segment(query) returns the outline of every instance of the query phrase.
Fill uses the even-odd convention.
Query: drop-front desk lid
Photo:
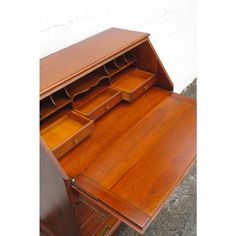
[[[196,153],[196,107],[195,100],[169,91],[158,89],[158,92],[162,94],[163,98],[157,105],[142,118],[126,133],[114,143],[108,147],[106,151],[76,177],[73,186],[76,190],[84,193],[93,198],[95,202],[110,212],[124,222],[139,232],[144,232],[163,205],[176,186],[181,180],[186,172],[194,161]],[[126,111],[121,108],[117,108],[117,113]]]

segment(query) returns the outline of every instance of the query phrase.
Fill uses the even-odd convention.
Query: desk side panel
[[[40,219],[43,225],[44,225],[57,236],[72,236],[79,235],[78,227],[76,221],[74,213],[69,201],[65,185],[65,181],[62,175],[55,164],[53,158],[54,158],[47,150],[44,144],[42,142],[40,145]],[[44,230],[41,228],[42,232]]]
[[[159,57],[151,43],[149,39],[147,41],[143,43],[138,47],[136,49],[136,55],[138,58],[138,64],[139,68],[143,69],[150,72],[155,73],[158,79],[156,85],[161,88],[166,90],[173,91],[174,87],[174,86],[166,70]]]

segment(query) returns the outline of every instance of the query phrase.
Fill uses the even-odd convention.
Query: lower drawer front
[[[103,215],[108,215],[108,212],[106,211],[102,208],[98,206],[90,200],[82,195],[79,195],[79,198],[78,198],[81,203],[86,205],[87,206],[91,209],[92,209],[97,212]]]
[[[110,216],[102,226],[95,232],[94,236],[107,236],[112,235],[112,234],[119,225],[120,223],[120,221],[116,218],[112,216]]]
[[[93,214],[94,210],[85,204],[81,202],[75,209],[75,212],[77,219],[79,223],[79,225],[82,225],[89,217],[90,216]]]
[[[81,223],[80,230],[81,236],[89,236],[94,235],[95,231],[103,224],[108,216],[106,215],[104,215],[94,211],[92,215],[88,217],[86,221],[82,224]]]

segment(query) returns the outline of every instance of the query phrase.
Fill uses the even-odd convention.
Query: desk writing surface
[[[150,221],[154,217],[176,185],[177,185],[193,162],[196,154],[196,131],[195,127],[196,119],[196,106],[194,100],[182,96],[174,93],[157,88],[152,88],[141,97],[131,104],[126,103],[119,105],[98,121],[96,125],[96,130],[93,135],[83,142],[79,147],[67,154],[66,158],[61,160],[61,164],[70,176],[76,177],[78,186],[82,189],[98,199],[135,224],[142,230]]]
[[[123,101],[107,113],[100,118],[95,122],[95,129],[91,136],[82,142],[76,147],[62,157],[59,161],[63,168],[70,177],[74,178],[91,164],[114,143],[119,139],[133,126],[164,99],[172,93],[157,87],[153,87],[131,104]]]

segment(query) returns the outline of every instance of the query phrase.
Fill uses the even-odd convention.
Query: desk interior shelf
[[[109,78],[104,67],[102,67],[88,74],[81,78],[80,78],[71,84],[66,87],[68,92],[69,93],[71,97],[75,97],[75,96],[80,94],[86,92],[97,85],[103,80],[108,80]]]

